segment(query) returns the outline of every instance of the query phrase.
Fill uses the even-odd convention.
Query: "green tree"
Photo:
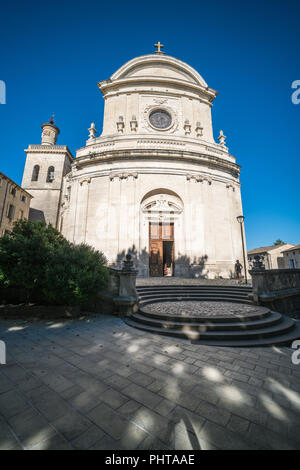
[[[280,239],[278,239],[273,243],[273,247],[274,246],[284,245],[286,243]]]
[[[106,260],[103,254],[86,245],[75,246],[71,244],[53,227],[40,222],[31,222],[23,220],[15,223],[14,227],[12,232],[0,238],[0,281],[2,285],[7,285],[26,289],[27,295],[27,300],[42,299],[48,303],[64,305],[75,305],[86,301],[106,285],[108,278],[108,270],[106,266]]]
[[[66,239],[54,228],[41,222],[30,222],[26,220],[22,220],[16,222],[11,233],[7,234],[0,238],[0,268],[3,274],[4,280],[11,286],[23,287],[28,291],[28,300],[35,289],[44,287],[45,283],[45,268],[51,260],[55,251],[59,247],[65,247],[69,245]]]

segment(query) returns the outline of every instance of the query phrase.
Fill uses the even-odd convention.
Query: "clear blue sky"
[[[151,1],[56,0],[48,1],[18,1],[1,3],[0,47],[1,51],[0,79],[7,83],[7,105],[0,105],[0,131],[1,143],[0,170],[20,184],[25,160],[24,148],[31,144],[40,143],[41,126],[54,112],[61,131],[58,143],[68,145],[72,152],[84,145],[90,121],[95,121],[98,130],[102,129],[103,101],[95,83],[109,77],[119,67],[133,57],[154,52],[153,44],[159,40],[165,45],[165,52],[186,62],[199,71],[210,87],[220,91],[213,108],[213,119],[215,139],[221,127],[228,138],[227,142],[230,150],[242,167],[241,173],[242,191],[248,249],[271,244],[278,238],[291,243],[300,244],[300,160],[299,156],[300,106],[291,103],[291,82],[300,79],[300,1],[274,0],[244,2],[240,1]]]

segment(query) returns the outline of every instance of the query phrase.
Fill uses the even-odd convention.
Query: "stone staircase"
[[[295,320],[264,307],[253,305],[251,299],[251,287],[243,286],[187,285],[150,285],[146,286],[137,286],[139,297],[139,311],[125,321],[131,326],[152,333],[190,339],[193,343],[220,346],[255,346],[280,345],[290,345],[294,339],[300,338],[300,325]],[[220,316],[205,316],[193,315],[192,310],[187,316],[176,313],[160,311],[160,306],[165,303],[176,302],[185,302],[187,312],[191,301],[195,302],[208,301],[229,302],[228,307],[234,303],[241,307],[241,315],[233,314],[229,312]],[[252,305],[251,313],[243,312],[243,306]],[[153,308],[154,304],[159,304],[158,308]]]

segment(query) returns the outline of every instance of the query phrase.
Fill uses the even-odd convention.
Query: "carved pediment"
[[[161,198],[154,199],[151,201],[146,203],[143,207],[143,212],[149,212],[154,215],[155,214],[163,213],[166,214],[180,214],[182,211],[182,207],[178,204],[174,203],[176,202],[170,200],[166,197],[159,197]]]

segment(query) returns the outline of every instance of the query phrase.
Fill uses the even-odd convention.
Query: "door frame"
[[[159,277],[165,276],[164,255],[164,242],[172,242],[172,249],[171,256],[172,260],[171,264],[172,276],[174,275],[175,261],[175,254],[174,225],[174,218],[169,218],[171,219],[167,221],[149,220],[148,230],[149,250],[149,277]],[[151,263],[153,256],[152,246],[156,244],[158,247],[158,260],[157,275],[152,273],[156,271],[153,267],[155,265]],[[169,231],[168,229],[168,234],[164,233],[163,227],[167,226],[172,227]],[[157,226],[156,235],[155,237],[155,231],[153,236],[152,227]]]

